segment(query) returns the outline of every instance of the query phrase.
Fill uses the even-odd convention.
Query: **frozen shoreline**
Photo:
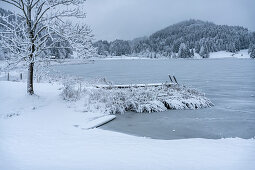
[[[113,82],[113,84],[137,84],[142,83],[147,84],[153,82],[162,82],[169,81],[168,74],[175,75],[179,83],[201,90],[216,105],[210,108],[195,110],[172,110],[164,112],[149,114],[128,114],[117,116],[116,120],[102,127],[102,128],[135,135],[140,136],[145,136],[160,139],[182,139],[198,137],[199,138],[207,138],[216,139],[230,137],[237,137],[247,139],[253,138],[255,125],[254,116],[255,111],[254,102],[255,89],[254,84],[254,76],[255,60],[251,59],[240,59],[229,58],[225,59],[185,60],[130,60],[102,61],[89,65],[78,65],[58,67],[59,70],[70,75],[78,75],[86,79],[91,79],[103,77]],[[177,130],[174,132],[171,130]]]

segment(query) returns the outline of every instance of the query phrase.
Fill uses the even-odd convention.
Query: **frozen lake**
[[[255,60],[249,59],[236,59],[232,58],[228,59],[183,60],[181,59],[167,60],[101,60],[97,61],[93,64],[73,65],[55,66],[61,71],[68,74],[81,76],[88,80],[96,78],[100,78],[104,77],[116,84],[145,83],[169,82],[167,74],[175,75],[179,83],[199,89],[204,92],[209,99],[216,105],[212,108],[196,110],[172,110],[159,113],[141,114],[129,112],[123,115],[118,115],[116,120],[103,126],[102,128],[134,135],[162,139],[204,138],[210,138],[215,139],[229,137],[251,138],[255,136]]]

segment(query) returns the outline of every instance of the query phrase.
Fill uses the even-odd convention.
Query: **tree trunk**
[[[34,39],[34,33],[32,29],[32,19],[31,21],[32,11],[31,13],[32,8],[31,5],[30,0],[28,0],[27,13],[27,25],[29,37],[31,45],[31,49],[28,49],[32,52],[29,55],[29,59],[30,61],[28,69],[27,86],[27,93],[31,95],[35,94],[34,93],[33,86],[33,79],[34,63],[34,59],[33,57],[35,49],[34,41],[33,37]]]
[[[30,63],[29,66],[28,70],[27,85],[27,93],[31,95],[35,94],[34,93],[33,86],[33,73],[34,63]]]

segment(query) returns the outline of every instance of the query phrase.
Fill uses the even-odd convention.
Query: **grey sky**
[[[124,39],[128,40],[143,36],[147,36],[154,32],[164,28],[170,25],[184,20],[193,19],[199,19],[207,21],[211,21],[217,24],[238,25],[246,27],[255,32],[255,0],[87,0],[85,7],[87,13],[87,17],[85,20],[92,28],[96,39],[112,40],[117,39]],[[0,2],[0,7],[10,9],[2,2]]]
[[[96,39],[104,39],[108,40],[121,39],[132,39],[138,37],[149,35],[158,30],[178,22],[189,19],[199,19],[213,22],[217,24],[240,25],[248,28],[253,31],[255,30],[255,0],[87,0],[86,4],[87,16],[87,21],[93,30],[96,37]]]

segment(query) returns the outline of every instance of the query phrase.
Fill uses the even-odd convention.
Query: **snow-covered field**
[[[147,138],[131,136],[114,132],[97,129],[85,130],[84,128],[88,122],[103,115],[99,113],[80,112],[67,103],[60,98],[61,86],[56,84],[54,85],[46,83],[35,84],[35,90],[38,96],[29,96],[25,94],[26,83],[12,82],[6,82],[0,81],[0,112],[1,116],[0,121],[0,169],[7,170],[41,170],[88,169],[167,169],[193,169],[252,170],[255,168],[255,139],[248,140],[236,138],[222,139],[218,140],[204,139],[162,140],[156,140]]]

